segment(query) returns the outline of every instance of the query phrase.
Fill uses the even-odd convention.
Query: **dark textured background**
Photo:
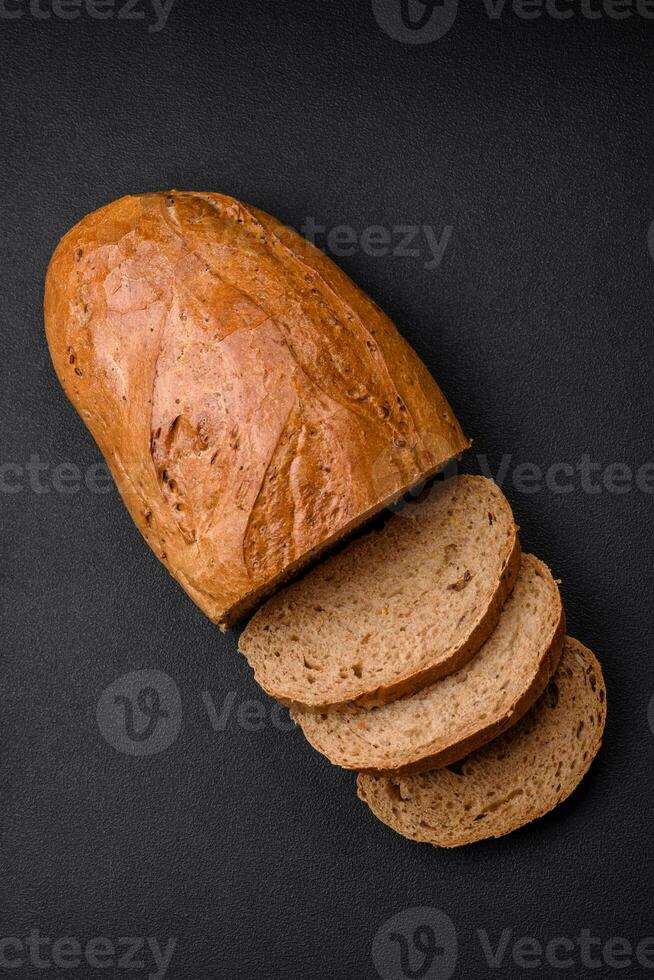
[[[653,213],[652,20],[522,20],[509,11],[490,21],[479,0],[465,4],[448,34],[431,44],[403,45],[379,29],[368,1],[177,0],[164,31],[151,35],[143,22],[1,19],[2,409],[2,472],[19,490],[2,493],[3,656],[1,730],[2,936],[130,936],[178,937],[168,978],[375,979],[371,950],[375,933],[392,914],[421,905],[444,910],[460,936],[456,977],[610,976],[612,969],[525,970],[508,958],[495,974],[484,963],[475,930],[548,939],[588,929],[605,940],[618,935],[636,941],[654,933],[652,831],[654,737],[647,722],[653,689],[652,494],[641,491],[586,493],[576,476],[569,493],[522,493],[510,473],[521,462],[576,464],[585,453],[603,468],[620,461],[636,469],[653,458],[654,264],[647,245]],[[426,271],[423,257],[354,255],[337,260],[388,311],[440,381],[468,434],[495,470],[505,453],[513,457],[504,486],[521,525],[524,546],[542,556],[562,579],[570,632],[595,649],[604,666],[610,696],[605,747],[581,788],[557,812],[507,838],[448,853],[409,843],[378,823],[354,795],[354,780],[268,720],[262,731],[245,731],[232,716],[224,731],[213,731],[200,695],[208,689],[219,706],[230,691],[237,707],[260,696],[232,635],[222,636],[187,599],[142,542],[115,493],[57,492],[51,471],[65,460],[87,472],[99,453],[57,384],[44,342],[41,307],[45,266],[59,236],[85,213],[126,192],[172,187],[221,190],[250,201],[299,228],[308,215],[327,227],[414,224],[454,228],[440,268]],[[181,692],[184,723],[169,749],[147,758],[121,754],[99,733],[95,709],[102,691],[122,674],[149,667],[170,674]],[[23,468],[34,454],[43,465],[44,493],[32,490]],[[79,969],[66,976],[143,976],[149,972]],[[637,978],[651,973],[634,964],[616,975]],[[27,966],[14,976],[56,976]]]

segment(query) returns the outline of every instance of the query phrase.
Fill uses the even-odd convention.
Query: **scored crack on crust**
[[[358,797],[368,805],[377,818],[402,835],[416,841],[442,847],[455,847],[494,837],[501,837],[548,813],[571,794],[587,772],[601,745],[606,718],[606,690],[601,668],[593,653],[572,637],[566,637],[558,668],[543,694],[518,723],[496,739],[452,766],[411,775],[385,774],[358,774],[357,785]]]
[[[206,614],[223,628],[245,614],[257,601],[339,539],[469,446],[444,396],[421,361],[381,310],[330,260],[300,236],[263,212],[221,194],[172,191],[121,198],[86,217],[59,242],[46,278],[45,317],[48,346],[61,384],[101,449],[132,518],[159,559]]]
[[[517,582],[503,609],[495,630],[473,658],[460,670],[411,696],[369,710],[353,707],[325,712],[296,707],[290,713],[312,746],[339,766],[364,772],[392,771],[404,773],[425,771],[455,762],[501,734],[518,721],[542,693],[558,665],[565,632],[565,615],[558,588],[547,566],[532,555],[523,555]]]
[[[273,598],[257,612],[241,636],[239,648],[254,669],[256,680],[270,695],[288,705],[301,705],[317,709],[355,704],[372,707],[409,694],[462,667],[472,657],[494,629],[517,576],[520,563],[520,546],[510,506],[497,486],[487,478],[463,476],[436,486],[427,501],[394,516],[384,527],[361,538]]]

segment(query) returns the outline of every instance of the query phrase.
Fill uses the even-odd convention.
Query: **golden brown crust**
[[[425,509],[425,524],[420,518],[420,503],[416,520],[393,517],[384,528],[357,539],[349,547],[270,600],[254,616],[239,639],[239,648],[253,669],[257,682],[270,696],[292,708],[319,711],[353,707],[373,708],[417,691],[465,665],[495,629],[505,600],[512,590],[520,568],[520,544],[510,505],[497,486],[484,477],[462,476],[439,485]],[[450,540],[449,522],[464,524],[470,537],[470,550],[457,575],[468,574],[484,556],[481,534],[496,535],[491,561],[480,581],[484,584],[470,596],[470,616],[464,615],[445,633],[445,642],[438,642],[443,614],[454,605],[437,578],[448,568],[448,555],[442,564],[441,545]],[[395,599],[403,592],[397,585],[414,580],[416,559],[427,580],[416,588],[417,603],[398,602],[391,617],[385,599]],[[434,632],[434,643],[424,638],[420,614],[422,606]],[[369,601],[379,609],[368,624]],[[416,625],[423,638],[412,639],[411,622]],[[457,504],[457,515],[448,505],[454,498]],[[363,588],[362,594],[350,586],[357,582]],[[380,568],[391,570],[386,579]],[[444,550],[458,550],[455,543]]]
[[[379,308],[318,250],[266,214],[221,194],[172,192],[122,198],[86,217],[65,236],[53,255],[46,280],[45,315],[48,344],[59,379],[105,456],[130,514],[155,553],[205,613],[224,627],[246,612],[255,601],[328,545],[468,446],[447,402],[427,370]]]

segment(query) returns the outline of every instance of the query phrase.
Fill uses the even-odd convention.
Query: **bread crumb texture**
[[[379,819],[407,838],[444,847],[453,847],[506,834],[550,811],[573,791],[587,771],[601,744],[606,716],[606,691],[600,665],[592,653],[576,640],[566,636],[563,653],[556,673],[543,694],[522,720],[499,738],[452,766],[419,774],[404,776],[359,774],[358,793]]]
[[[496,625],[502,605],[515,580],[519,563],[517,533],[510,507],[496,484],[482,477],[464,476],[435,484],[427,497],[397,514],[381,529],[361,538],[267,602],[255,615],[241,637],[240,648],[254,669],[256,679],[267,692],[281,700],[316,707],[346,703],[360,699],[370,703],[389,700],[458,669],[471,658]]]
[[[329,757],[331,761],[346,768],[386,770],[422,767],[427,768],[453,761],[495,737],[517,720],[540,695],[557,666],[562,646],[564,629],[562,604],[558,589],[548,568],[534,556],[523,555],[517,582],[503,609],[497,626],[475,657],[461,669],[411,696],[372,709],[354,708],[321,712],[298,708],[291,712],[313,746]]]

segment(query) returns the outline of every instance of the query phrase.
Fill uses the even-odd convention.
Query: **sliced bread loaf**
[[[557,586],[547,566],[531,555],[523,555],[520,571],[513,591],[503,609],[497,626],[475,657],[461,669],[412,695],[369,710],[360,707],[324,712],[303,708],[292,709],[293,718],[301,726],[308,741],[334,763],[348,769],[420,771],[455,762],[500,734],[517,721],[541,694],[558,665],[565,630],[563,608]]]
[[[271,216],[224,194],[169,190],[120,198],[87,216],[60,241],[47,271],[44,318],[51,357],[62,386],[102,451],[133,520],[155,554],[207,616],[225,628],[243,616],[275,588],[390,503],[456,457],[469,445],[439,387],[388,318],[325,254]]]
[[[267,602],[255,615],[241,637],[239,647],[253,668],[258,683],[277,700],[320,708],[354,702],[375,705],[415,691],[466,664],[492,631],[519,569],[519,544],[511,510],[499,488],[487,478],[463,476],[434,486],[426,499],[406,507],[380,530],[367,534]]]
[[[593,654],[574,639],[567,637],[557,672],[541,697],[520,722],[504,734],[455,766],[407,776],[361,774],[358,778],[358,794],[380,820],[410,839],[444,847],[453,847],[506,834],[548,812],[571,793],[586,773],[601,744],[606,714],[606,694],[601,668]]]

